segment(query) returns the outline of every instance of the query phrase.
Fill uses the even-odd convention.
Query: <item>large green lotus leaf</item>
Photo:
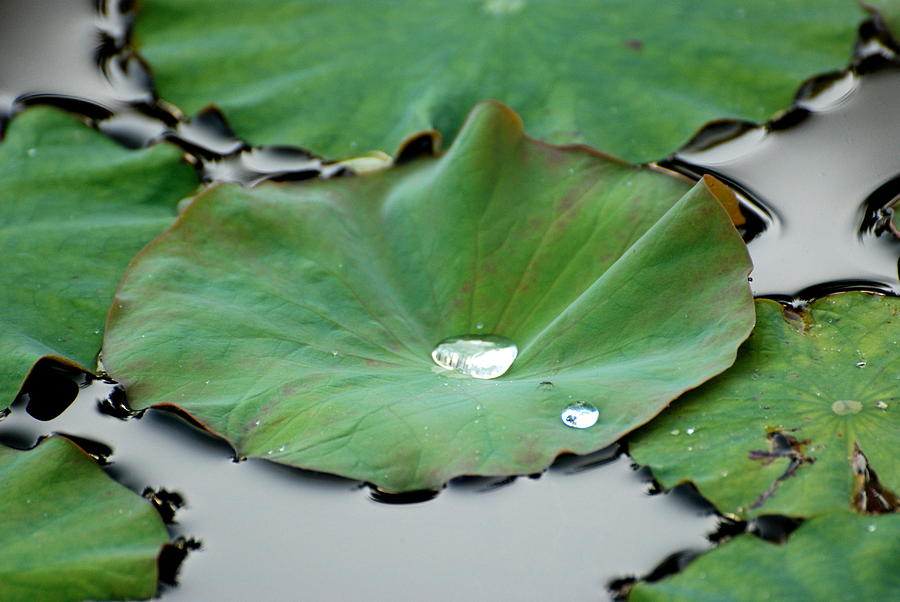
[[[518,117],[503,105],[490,102],[478,106],[449,153],[365,176],[297,185],[268,184],[252,190],[222,185],[198,196],[175,225],[136,258],[118,292],[109,319],[103,354],[109,372],[126,386],[132,406],[176,404],[231,442],[239,453],[366,480],[393,491],[437,487],[455,475],[532,473],[543,469],[562,449],[583,453],[605,446],[658,413],[672,398],[728,367],[754,320],[746,278],[750,267],[744,247],[725,212],[701,182],[693,189],[679,180],[609,160],[588,149],[551,147],[524,137]],[[508,373],[496,380],[479,380],[437,368],[429,354],[444,338],[472,333],[503,335],[518,344],[519,356]],[[600,409],[599,423],[585,431],[566,427],[560,417],[568,403],[586,401]]]
[[[672,152],[708,120],[727,117],[761,120],[788,106],[799,83],[815,73],[844,67],[851,52],[855,28],[863,13],[852,0],[730,1],[577,0],[563,3],[541,0],[294,1],[144,0],[134,33],[140,53],[150,61],[160,95],[192,113],[213,102],[222,107],[238,133],[256,142],[298,144],[330,157],[346,157],[372,148],[393,152],[409,134],[435,127],[449,140],[456,134],[468,109],[480,99],[495,98],[520,111],[532,135],[556,143],[584,142],[633,161],[656,160]]]
[[[874,601],[895,599],[900,588],[900,572],[897,567],[900,556],[900,515],[868,516],[844,512],[825,515],[806,522],[793,533],[786,544],[773,544],[749,535],[743,535],[697,558],[681,573],[656,583],[641,583],[634,588],[628,598],[630,602],[694,602],[703,600],[721,602],[760,600],[782,600],[809,601],[842,600]]]
[[[107,476],[93,460],[70,441],[56,436],[45,440],[32,450],[22,451],[0,446],[0,516],[4,517],[0,525],[0,598],[6,602],[59,601],[123,599],[145,599],[155,595],[157,586],[157,557],[169,537],[163,521],[151,504]]]
[[[657,479],[666,487],[689,480],[723,512],[746,516],[776,513],[801,516],[849,508],[860,488],[859,475],[874,472],[881,485],[896,492],[900,483],[900,460],[896,452],[900,443],[900,349],[897,323],[900,299],[857,293],[843,293],[817,300],[801,315],[770,300],[757,301],[757,327],[740,351],[737,363],[726,373],[678,400],[666,413],[635,435],[629,449],[637,463],[649,465]]]
[[[0,275],[0,409],[10,404],[33,363],[42,356],[61,356],[83,366],[91,366],[100,347],[102,322],[119,280],[132,255],[174,220],[176,201],[197,186],[192,168],[180,162],[178,150],[162,146],[140,151],[127,150],[61,112],[47,108],[28,109],[13,120],[0,147],[0,255],[3,259]]]

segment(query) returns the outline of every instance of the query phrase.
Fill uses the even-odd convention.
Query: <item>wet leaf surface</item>
[[[876,489],[871,473],[877,475],[882,498],[892,498],[900,485],[900,462],[895,452],[900,441],[900,347],[897,336],[900,299],[859,293],[842,293],[819,299],[802,312],[784,310],[780,304],[767,300],[757,301],[757,325],[731,370],[675,402],[666,413],[635,435],[629,450],[636,461],[651,467],[655,476],[666,488],[689,479],[720,511],[745,517],[776,513],[802,517],[869,504],[858,499],[861,491],[870,490],[871,511],[889,511],[893,503],[872,501]]]
[[[304,0],[282,3],[146,0],[138,19],[135,37],[139,52],[150,61],[161,96],[192,114],[212,102],[222,107],[239,134],[257,143],[292,143],[336,159],[376,148],[393,154],[405,137],[433,127],[452,140],[471,105],[489,97],[508,103],[523,115],[531,134],[554,143],[585,142],[633,161],[657,160],[671,153],[707,120],[730,117],[762,121],[789,103],[796,84],[814,73],[843,67],[850,55],[855,28],[864,14],[852,1],[798,1],[789,3],[708,1],[656,2],[569,2],[564,6],[531,0],[494,0],[455,2],[316,2]]]
[[[176,200],[191,192],[197,182],[191,168],[181,163],[177,149],[161,147],[130,152],[59,111],[34,107],[14,118],[0,147],[0,252],[4,258],[0,276],[0,287],[4,292],[0,305],[0,408],[11,403],[34,362],[43,356],[59,356],[91,369],[100,346],[103,321],[117,283],[133,254],[174,220]]]
[[[794,532],[786,544],[776,545],[749,535],[743,535],[697,558],[681,573],[656,583],[640,583],[632,591],[628,601],[694,601],[698,600],[737,601],[769,599],[774,600],[890,600],[900,591],[900,574],[897,570],[897,559],[900,555],[900,515],[870,516],[842,512],[828,514],[808,520]]]
[[[42,441],[34,450],[22,451],[0,446],[0,517],[0,541],[4,541],[0,559],[0,598],[8,602],[127,599],[145,599],[155,594],[157,587],[157,556],[168,539],[168,533],[159,515],[148,502],[108,477],[90,457],[65,438],[56,436]]]
[[[269,184],[250,190],[222,184],[198,196],[174,226],[137,257],[117,294],[109,318],[103,356],[110,374],[125,385],[133,408],[175,404],[233,444],[238,453],[369,481],[389,491],[436,488],[455,475],[529,474],[543,470],[561,450],[583,453],[602,448],[651,418],[674,397],[728,367],[753,322],[746,251],[726,213],[701,182],[692,189],[680,180],[612,161],[586,149],[551,147],[524,137],[518,116],[497,102],[478,105],[450,152],[369,175],[300,185]],[[504,376],[488,381],[437,367],[430,354],[440,341],[459,335],[499,335],[517,344],[518,356]],[[588,428],[567,428],[562,412],[580,401],[598,410],[598,422]]]

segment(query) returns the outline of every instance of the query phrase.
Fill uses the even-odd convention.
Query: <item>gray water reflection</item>
[[[103,2],[105,13],[95,11],[96,0],[29,0],[0,3],[0,38],[3,52],[0,56],[0,117],[11,114],[15,102],[29,101],[48,96],[67,98],[96,105],[109,112],[121,111],[127,103],[152,102],[149,77],[141,63],[132,55],[124,55],[117,60],[104,62],[105,75],[98,67],[105,43],[111,51],[124,44],[129,22],[117,9],[119,2]]]
[[[871,283],[873,288],[900,294],[898,275],[899,240],[888,232],[879,235],[861,230],[869,195],[900,174],[900,66],[861,76],[848,74],[798,105],[811,112],[802,122],[785,130],[769,131],[762,125],[734,139],[703,151],[678,153],[677,159],[724,177],[742,187],[761,204],[767,229],[748,244],[754,265],[751,286],[757,296],[792,296],[814,286],[822,293],[821,284],[848,280]]]
[[[111,474],[137,492],[150,485],[184,494],[188,505],[178,513],[175,534],[202,539],[203,550],[190,555],[182,568],[179,586],[165,590],[163,601],[330,600],[607,600],[605,584],[611,577],[648,572],[673,550],[708,547],[704,534],[714,529],[715,519],[664,495],[648,497],[645,484],[624,457],[580,473],[551,470],[539,479],[523,478],[489,491],[452,485],[433,500],[420,504],[399,506],[375,503],[357,482],[278,466],[258,459],[234,464],[227,446],[188,427],[171,415],[150,411],[140,420],[122,421],[98,413],[94,400],[102,388],[92,384],[62,416],[50,422],[36,422],[19,406],[0,426],[0,441],[29,444],[40,435],[54,430],[101,441],[113,447]]]

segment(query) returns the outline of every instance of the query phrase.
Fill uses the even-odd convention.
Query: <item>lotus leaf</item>
[[[141,151],[129,151],[54,108],[33,108],[14,118],[0,147],[0,252],[4,261],[0,276],[0,290],[4,291],[0,307],[0,409],[9,406],[34,361],[46,355],[67,358],[83,367],[92,366],[100,346],[103,321],[118,280],[134,253],[173,221],[175,201],[192,191],[197,181],[190,167],[180,162],[178,150],[161,146]]]
[[[727,213],[701,183],[692,189],[680,180],[611,160],[587,148],[555,148],[524,137],[519,118],[505,106],[488,101],[478,106],[449,153],[367,175],[298,185],[270,184],[251,190],[223,184],[198,196],[171,229],[137,256],[114,299],[103,356],[110,374],[125,385],[133,407],[175,404],[233,444],[238,453],[369,481],[389,490],[431,489],[460,474],[498,475],[540,472],[563,450],[583,453],[602,448],[658,413],[672,398],[728,367],[754,320],[747,278],[751,264]],[[469,334],[506,336],[518,346],[518,358],[507,373],[496,380],[479,380],[436,367],[429,354],[444,338]],[[590,429],[566,428],[560,413],[579,400],[599,408],[600,421]]]
[[[238,133],[258,143],[295,143],[335,159],[374,149],[393,152],[407,135],[435,127],[449,140],[456,134],[469,107],[485,97],[506,102],[523,115],[532,135],[554,143],[584,142],[633,161],[657,160],[671,153],[708,120],[731,117],[761,121],[789,105],[798,83],[814,74],[843,67],[851,53],[855,30],[863,13],[852,0],[728,1],[579,0],[562,4],[542,0],[384,1],[295,1],[145,0],[134,32],[139,52],[150,62],[160,94],[191,114],[214,102],[223,108]]]
[[[22,451],[0,446],[0,516],[0,541],[4,542],[0,557],[0,598],[6,602],[59,601],[125,599],[146,599],[155,594],[157,587],[157,557],[169,537],[162,519],[150,503],[109,478],[93,460],[67,439],[56,436],[43,440],[34,450]]]
[[[650,466],[657,480],[666,487],[689,480],[722,511],[744,517],[774,513],[801,516],[846,509],[855,504],[880,504],[882,511],[896,505],[892,494],[900,485],[900,459],[895,452],[900,444],[900,349],[897,324],[900,299],[860,293],[841,293],[817,300],[800,313],[769,300],[757,301],[757,327],[740,352],[736,364],[726,373],[678,400],[666,413],[635,435],[629,450],[636,461]]]
[[[656,583],[641,583],[634,588],[628,598],[630,602],[665,602],[709,600],[724,602],[755,600],[891,600],[900,589],[900,574],[897,570],[897,560],[900,556],[900,515],[870,516],[841,512],[813,518],[799,527],[785,544],[773,544],[749,535],[743,535],[699,557],[681,573]]]

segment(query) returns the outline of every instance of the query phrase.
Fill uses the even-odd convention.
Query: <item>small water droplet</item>
[[[670,431],[670,435],[676,436],[674,435],[679,435],[680,431],[678,429],[674,429]]]
[[[258,419],[254,421],[253,424],[254,427],[258,427],[260,425],[261,421]]]
[[[209,385],[211,381],[210,380],[206,380],[205,383],[207,385]]]
[[[860,361],[856,362],[855,366],[859,368],[865,367],[867,364],[867,362],[865,361]]]
[[[686,434],[690,435],[694,434],[695,430],[694,427],[689,427],[685,429]]]
[[[720,474],[723,478],[727,477],[729,473],[727,472],[729,471],[722,471]]]
[[[875,524],[869,524],[867,527],[867,531],[870,532],[875,532],[877,527],[876,526]]]
[[[484,324],[480,322],[476,324],[476,329],[480,330],[484,328]]]
[[[333,357],[337,357],[339,354],[339,352],[335,350],[333,350],[332,349],[331,354]]]
[[[279,452],[284,452],[286,448],[286,446],[285,445],[281,445],[278,449]]]
[[[881,409],[887,409],[888,407],[887,403],[879,400],[874,403],[875,407]]]
[[[271,456],[274,452],[274,450],[269,450],[266,452],[266,456],[267,455]]]
[[[510,340],[504,337],[495,335],[462,335],[445,339],[438,344],[432,352],[432,359],[439,366],[446,369],[457,371],[477,379],[489,379],[496,378],[502,375],[510,368],[518,353],[517,346]]]
[[[484,407],[480,404],[477,404],[475,408],[476,411],[481,411],[483,408]]]
[[[32,147],[27,150],[27,154],[29,157],[33,157],[36,156],[37,152],[37,149]]]
[[[832,404],[831,408],[834,413],[840,416],[854,414],[858,413],[862,408],[862,403],[854,400],[838,400]]]
[[[98,329],[97,328],[94,332],[94,334],[100,334],[101,331]]]
[[[589,428],[598,422],[599,412],[595,406],[583,401],[579,401],[566,407],[561,414],[561,420],[567,427],[582,429]]]

